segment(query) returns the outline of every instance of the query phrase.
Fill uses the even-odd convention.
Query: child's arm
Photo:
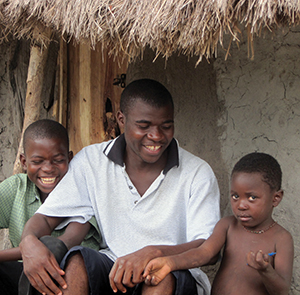
[[[145,268],[143,276],[147,285],[156,285],[160,283],[169,273],[176,270],[189,269],[199,267],[208,264],[220,251],[224,245],[226,241],[227,231],[230,223],[231,217],[227,217],[220,220],[216,225],[212,234],[202,245],[198,247],[177,255],[168,256],[156,258],[150,261]]]
[[[87,234],[91,226],[92,225],[88,222],[87,222],[83,224],[76,222],[72,222],[67,225],[67,226],[63,235],[62,235],[57,238],[61,240],[64,242],[68,249],[72,248],[74,246],[81,244],[81,243]]]
[[[261,276],[263,282],[270,295],[285,295],[289,293],[292,275],[294,252],[293,240],[291,235],[287,232],[282,232],[280,240],[276,245],[276,253],[274,257],[274,269],[270,262],[269,264],[270,258],[267,254],[263,254],[261,250],[256,253],[250,252],[247,256],[247,262],[249,266],[257,270]]]
[[[68,249],[76,245],[79,245],[82,241],[88,232],[91,226],[89,222],[82,224],[76,222],[72,222],[67,226],[65,231],[63,235],[62,235],[57,238],[61,240],[64,242]],[[15,247],[15,248],[6,249],[0,251],[0,262],[11,261],[17,261],[22,259],[22,256],[19,247]]]
[[[21,253],[19,247],[15,247],[17,248],[13,248],[2,250],[0,252],[0,262],[11,261],[17,261],[22,259]]]

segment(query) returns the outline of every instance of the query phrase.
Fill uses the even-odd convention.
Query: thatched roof
[[[98,42],[111,49],[111,53],[117,54],[122,51],[134,57],[140,54],[146,46],[167,57],[176,51],[184,54],[210,57],[214,52],[217,44],[222,42],[224,33],[231,33],[233,38],[238,37],[238,33],[241,27],[247,27],[250,34],[259,33],[262,28],[274,29],[281,25],[291,25],[298,24],[300,20],[300,0],[149,0],[16,0],[0,0],[0,25],[4,25],[3,35],[9,31],[18,37],[32,37],[33,32],[37,25],[48,27],[68,40],[72,39],[78,42],[89,41],[92,47]]]

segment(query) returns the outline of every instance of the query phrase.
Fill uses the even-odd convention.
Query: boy
[[[281,185],[282,172],[278,163],[272,156],[262,153],[252,153],[245,156],[234,166],[231,177],[231,205],[234,216],[225,217],[218,222],[212,235],[199,247],[178,255],[159,258],[153,260],[146,266],[144,276],[146,283],[156,285],[170,272],[179,269],[185,269],[198,267],[204,265],[224,247],[223,257],[220,268],[217,273],[213,283],[212,290],[212,295],[228,295],[243,294],[252,295],[267,294],[271,295],[280,294],[288,294],[292,275],[293,259],[293,242],[290,233],[272,219],[272,212],[274,207],[278,206],[283,196]]]
[[[142,274],[147,263],[155,257],[181,253],[191,248],[198,247],[211,233],[219,217],[219,191],[216,179],[212,170],[206,162],[181,148],[173,137],[174,133],[174,107],[172,97],[168,90],[156,80],[142,79],[131,82],[122,92],[120,105],[121,109],[116,115],[120,128],[125,133],[113,140],[86,147],[76,154],[70,165],[68,172],[36,214],[29,220],[24,229],[20,246],[27,276],[32,284],[39,292],[48,294],[81,295],[88,294],[111,295],[119,291],[129,294],[171,294],[186,295],[197,295],[197,286],[206,295],[209,283],[205,274],[198,269],[192,275],[188,270],[179,271],[169,276],[158,286],[146,286],[142,280]],[[51,256],[37,238],[50,232],[65,217],[80,218],[86,221],[94,214],[98,222],[103,240],[102,249],[98,252],[79,246],[72,249],[65,257],[60,266],[66,274],[62,276],[58,264],[54,270],[53,263],[43,261],[37,256],[32,259],[34,249],[38,249]],[[49,279],[49,274],[54,277],[63,291]],[[68,205],[61,202],[62,196],[68,196]],[[202,284],[196,284],[196,279]]]
[[[46,119],[34,122],[25,130],[24,137],[24,154],[20,155],[21,163],[27,174],[23,173],[12,176],[4,181],[0,185],[0,228],[9,228],[10,238],[13,248],[0,251],[0,284],[1,294],[17,294],[18,280],[23,269],[22,263],[16,261],[22,259],[19,247],[22,232],[25,224],[45,200],[49,194],[64,176],[68,169],[68,165],[73,156],[72,152],[69,149],[69,141],[67,131],[63,126],[55,121]],[[82,225],[78,223],[71,223],[63,235],[63,230],[54,231],[54,236],[58,236],[65,244],[68,248],[85,236],[90,227],[89,223]],[[90,231],[85,244],[95,249],[99,249],[99,242],[97,239],[96,231],[93,227]],[[75,234],[77,240],[71,238]]]

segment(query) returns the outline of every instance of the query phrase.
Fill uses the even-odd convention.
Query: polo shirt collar
[[[126,147],[126,143],[124,134],[121,134],[121,135],[111,142],[109,144],[104,151],[104,152],[109,159],[115,163],[123,167],[124,163],[123,159]],[[173,138],[168,148],[168,157],[166,165],[163,171],[165,175],[171,168],[175,166],[179,167],[178,145],[175,139]],[[114,144],[113,145],[107,153],[107,150],[110,144]]]

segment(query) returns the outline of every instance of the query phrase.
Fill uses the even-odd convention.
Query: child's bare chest
[[[261,278],[258,272],[247,264],[247,255],[250,251],[255,253],[261,250],[267,254],[275,251],[275,244],[273,239],[268,237],[267,233],[261,234],[255,234],[244,231],[233,231],[228,235],[220,268],[214,280],[212,294],[215,295],[219,294],[226,295],[244,294],[251,295],[269,294],[266,290],[261,280]]]

